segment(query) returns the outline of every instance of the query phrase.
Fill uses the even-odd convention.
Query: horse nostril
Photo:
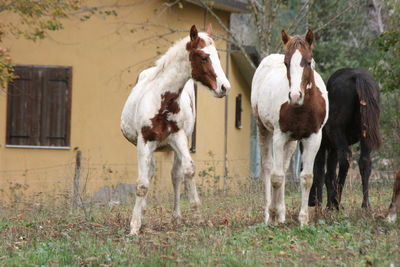
[[[227,91],[224,85],[222,85],[221,88],[222,92],[225,93]]]
[[[289,91],[288,96],[289,100],[291,100],[291,95]]]
[[[299,98],[303,97],[302,96],[302,92],[300,90],[300,94]]]

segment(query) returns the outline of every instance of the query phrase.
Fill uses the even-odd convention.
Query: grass
[[[4,207],[0,215],[0,266],[75,266],[79,265],[92,266],[175,266],[261,266],[269,264],[287,266],[333,266],[363,266],[367,265],[378,266],[400,265],[400,223],[388,224],[383,220],[390,198],[390,187],[383,189],[372,188],[370,195],[372,209],[366,212],[360,208],[361,200],[359,187],[353,187],[354,192],[349,192],[344,196],[343,209],[339,212],[323,211],[316,213],[310,226],[300,228],[296,218],[299,208],[300,197],[298,192],[287,195],[287,222],[282,225],[266,227],[263,223],[263,195],[260,189],[247,188],[240,194],[226,194],[203,198],[203,212],[204,222],[196,223],[191,217],[187,202],[183,201],[184,219],[183,225],[177,226],[171,225],[171,200],[152,203],[146,214],[146,224],[141,235],[137,237],[127,236],[131,211],[131,207],[121,206],[93,208],[90,218],[82,213],[71,213],[68,205],[55,205],[40,203],[20,204],[18,208]]]

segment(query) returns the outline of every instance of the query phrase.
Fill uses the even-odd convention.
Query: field
[[[366,266],[400,266],[400,223],[388,224],[383,220],[391,195],[390,185],[371,185],[370,198],[372,208],[368,211],[360,209],[361,189],[355,185],[352,192],[347,187],[343,203],[343,209],[339,212],[323,211],[315,212],[313,220],[309,226],[301,228],[297,221],[300,197],[296,186],[287,190],[287,222],[283,225],[266,227],[263,223],[263,203],[262,190],[259,184],[243,187],[240,193],[218,193],[203,199],[203,222],[195,222],[191,215],[187,202],[183,199],[184,223],[178,226],[171,225],[171,196],[151,201],[146,214],[146,224],[140,237],[127,236],[128,231],[131,206],[96,207],[72,213],[68,202],[53,204],[43,202],[23,203],[14,203],[13,207],[3,207],[0,216],[0,266],[75,266],[79,265],[92,266],[175,266],[264,266],[268,264],[287,266]]]

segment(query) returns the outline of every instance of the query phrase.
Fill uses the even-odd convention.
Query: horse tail
[[[379,88],[377,84],[369,73],[365,73],[368,75],[357,74],[355,77],[356,89],[359,99],[360,110],[361,118],[361,138],[363,138],[370,149],[378,149],[381,144],[381,139],[379,131],[380,103],[380,92]]]

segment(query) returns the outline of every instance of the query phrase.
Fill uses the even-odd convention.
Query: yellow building
[[[82,154],[80,177],[80,191],[107,201],[129,191],[136,182],[137,171],[136,148],[123,137],[119,127],[121,110],[139,72],[149,66],[170,47],[171,43],[187,35],[192,24],[203,30],[211,22],[216,36],[224,33],[220,25],[211,14],[197,5],[188,3],[167,8],[162,0],[132,1],[119,1],[117,5],[111,6],[115,2],[110,0],[111,9],[116,11],[117,16],[105,16],[98,12],[89,19],[79,12],[64,21],[64,30],[50,33],[48,38],[36,42],[8,37],[1,45],[9,49],[19,77],[8,89],[9,94],[1,91],[0,104],[0,185],[3,200],[36,194],[53,195],[72,192],[76,168],[76,158],[79,150]],[[197,122],[195,138],[192,142],[192,156],[195,161],[197,182],[203,194],[225,186],[229,186],[245,182],[250,172],[249,168],[251,133],[250,87],[229,50],[229,45],[221,39],[216,39],[222,63],[233,88],[226,99],[216,99],[199,84],[197,92]],[[171,153],[160,152],[156,154],[157,164],[157,175],[150,192],[172,191],[170,172],[172,161]],[[229,26],[230,11],[239,11],[243,4],[237,1],[221,1],[215,1],[214,12]],[[237,125],[236,110],[241,98],[241,125]],[[14,19],[12,14],[1,14],[0,19],[5,21]],[[32,94],[17,88],[28,88]]]

